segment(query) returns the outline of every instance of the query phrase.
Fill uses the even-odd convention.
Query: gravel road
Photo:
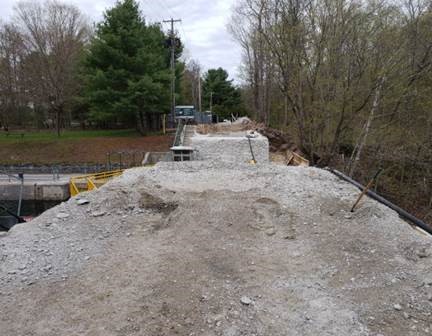
[[[348,212],[359,191],[324,170],[270,165],[255,166],[217,162],[167,162],[148,168],[133,169],[98,190],[80,195],[46,212],[30,223],[17,226],[8,233],[0,235],[0,334],[5,336],[32,335],[56,336],[87,335],[107,336],[140,335],[266,336],[271,335],[363,335],[408,336],[432,334],[432,238],[420,233],[398,217],[396,213],[371,199],[364,199],[355,214]]]

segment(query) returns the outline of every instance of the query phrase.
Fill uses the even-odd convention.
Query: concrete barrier
[[[190,138],[191,145],[194,149],[194,158],[198,160],[207,160],[216,159],[233,162],[249,162],[252,158],[249,142],[245,131],[241,132],[212,133],[203,135],[196,133]],[[250,139],[252,149],[255,159],[259,163],[269,162],[269,143],[268,139],[260,134],[255,133],[255,137]]]
[[[29,183],[25,183],[23,187],[22,198],[24,200],[58,201],[62,201],[66,200],[70,197],[69,186],[69,182],[65,181],[53,181],[51,182]],[[20,190],[20,183],[11,183],[4,181],[0,181],[0,200],[7,201],[19,200]]]
[[[164,161],[162,162],[172,161],[172,153],[170,152],[147,152],[142,162],[143,166],[147,165],[156,164],[157,162]]]

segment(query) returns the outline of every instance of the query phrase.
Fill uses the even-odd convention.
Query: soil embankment
[[[82,195],[89,203],[73,199],[45,213],[31,223],[18,226],[0,238],[0,328],[2,335],[224,335],[384,335],[388,336],[429,335],[432,329],[432,238],[418,233],[389,209],[369,199],[364,200],[356,213],[351,214],[349,210],[358,193],[357,189],[323,170],[269,165],[234,165],[226,163],[190,162],[186,163],[161,163],[154,167],[133,169],[94,192]]]

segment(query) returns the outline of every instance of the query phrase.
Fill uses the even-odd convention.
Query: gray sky
[[[231,13],[231,6],[237,1],[233,0],[215,0],[211,1],[201,0],[189,0],[185,1],[179,0],[137,0],[140,4],[141,9],[148,21],[157,22],[172,18],[182,18],[182,23],[176,26],[186,46],[186,57],[198,60],[205,70],[209,68],[224,67],[229,73],[231,78],[236,78],[240,61],[240,50],[227,31],[226,25]],[[60,0],[77,5],[93,22],[101,19],[103,11],[114,4],[116,0]],[[0,0],[0,17],[3,22],[11,17],[14,5],[19,0]],[[169,29],[169,24],[164,24],[165,30]]]

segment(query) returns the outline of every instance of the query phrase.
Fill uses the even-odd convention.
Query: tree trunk
[[[62,105],[58,105],[56,109],[56,120],[57,136],[60,137],[61,129],[61,123],[60,116],[61,118],[63,108]]]
[[[374,98],[370,112],[364,129],[363,135],[359,138],[359,142],[356,145],[357,150],[351,162],[349,171],[348,173],[350,177],[353,177],[356,168],[361,156],[364,147],[367,141],[367,139],[371,126],[373,120],[376,112],[379,106],[381,92],[385,79],[386,78],[382,77],[376,89]]]
[[[151,113],[147,113],[146,116],[146,131],[151,131],[152,129],[152,115]]]
[[[145,122],[143,113],[141,109],[138,111],[137,130],[141,135],[145,135]]]

